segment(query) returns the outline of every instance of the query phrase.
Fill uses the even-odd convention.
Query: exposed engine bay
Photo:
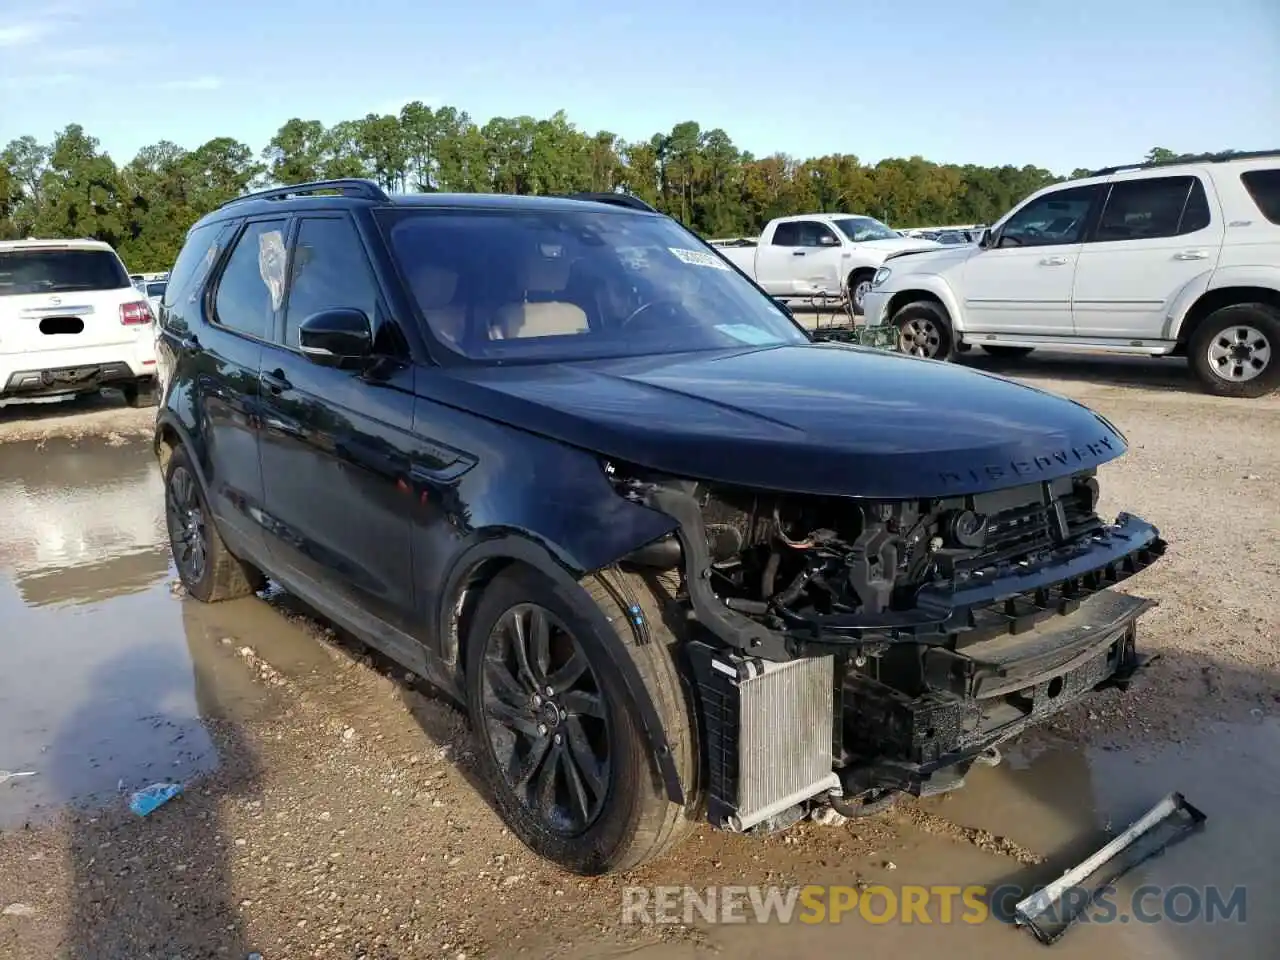
[[[1166,549],[1155,528],[1126,513],[1107,524],[1096,514],[1099,492],[1095,471],[978,494],[922,500],[880,501],[761,493],[653,477],[611,466],[607,471],[622,495],[671,515],[680,525],[672,535],[624,557],[623,564],[678,572],[690,619],[689,656],[696,676],[712,758],[711,783],[721,822],[741,829],[790,809],[801,794],[862,802],[888,791],[930,792],[980,755],[1103,684],[1125,684],[1143,662],[1136,652],[1136,619],[1152,602],[1106,589],[1153,563]],[[801,744],[795,730],[829,711],[833,722]],[[762,752],[776,752],[776,764],[752,771]]]

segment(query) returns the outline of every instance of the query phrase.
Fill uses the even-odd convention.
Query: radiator
[[[709,783],[708,814],[717,825],[741,832],[822,793],[840,788],[840,782],[832,768],[834,689],[834,657],[801,658],[783,664],[737,656],[695,642],[690,651],[698,677],[708,757]]]

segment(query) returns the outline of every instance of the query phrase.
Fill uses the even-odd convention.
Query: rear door
[[[290,282],[280,331],[262,351],[261,378],[264,409],[261,454],[270,546],[277,570],[285,564],[346,605],[348,615],[372,614],[405,635],[421,632],[422,622],[414,615],[411,553],[413,377],[406,343],[386,310],[357,225],[345,212],[300,216],[290,255]],[[318,365],[299,352],[298,327],[310,315],[333,308],[358,308],[372,321],[378,359],[359,370]],[[406,663],[421,655],[420,649],[387,650]],[[394,634],[377,633],[392,646],[400,641]]]
[[[1165,339],[1169,309],[1189,285],[1197,289],[1186,293],[1192,299],[1205,291],[1217,265],[1225,231],[1217,199],[1198,174],[1172,176],[1148,175],[1112,182],[1097,226],[1081,249],[1073,288],[1073,318],[1077,336],[1153,340]]]
[[[134,346],[140,337],[150,338],[153,334],[150,316],[141,300],[118,256],[111,249],[42,245],[0,249],[0,354],[22,354],[90,347]],[[121,312],[124,304],[134,304],[133,310]]]

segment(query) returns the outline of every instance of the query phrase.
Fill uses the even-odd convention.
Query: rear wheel
[[[265,586],[265,579],[259,571],[230,553],[219,534],[193,467],[184,448],[178,447],[171,455],[166,466],[166,520],[173,558],[181,581],[190,595],[204,602],[216,602],[250,595]]]
[[[1035,348],[1029,347],[1006,346],[1002,345],[981,345],[983,351],[992,356],[997,358],[1008,359],[1017,359],[1025,357],[1031,354]]]
[[[1206,391],[1219,396],[1247,398],[1261,397],[1275,390],[1280,384],[1280,311],[1267,304],[1253,303],[1227,306],[1213,312],[1198,326],[1190,338],[1188,353],[1193,370]]]
[[[895,313],[893,323],[898,331],[898,348],[900,352],[929,359],[950,360],[954,353],[954,340],[949,319],[942,305],[933,301],[922,300],[909,303]]]
[[[664,853],[693,826],[689,807],[670,802],[641,719],[611,659],[625,656],[636,668],[656,709],[685,791],[696,788],[696,732],[690,698],[672,657],[674,639],[664,625],[659,600],[638,576],[613,570],[587,577],[571,592],[528,567],[497,575],[481,598],[467,638],[467,696],[470,715],[499,812],[515,834],[534,852],[578,874],[598,874],[629,869]],[[637,644],[631,625],[633,617],[616,597],[636,597],[651,635],[647,643]],[[607,633],[597,629],[592,607],[605,614],[610,626]]]

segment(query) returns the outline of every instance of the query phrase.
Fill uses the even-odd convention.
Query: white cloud
[[[69,83],[77,79],[76,75],[65,73],[42,73],[40,74],[0,77],[0,89],[13,91],[30,90]]]
[[[206,75],[199,77],[165,82],[161,86],[167,89],[197,91],[210,91],[219,89],[223,83],[222,79],[216,76]]]
[[[16,23],[6,26],[0,26],[0,47],[10,47],[27,45],[34,42],[48,32],[48,26],[41,23]]]

